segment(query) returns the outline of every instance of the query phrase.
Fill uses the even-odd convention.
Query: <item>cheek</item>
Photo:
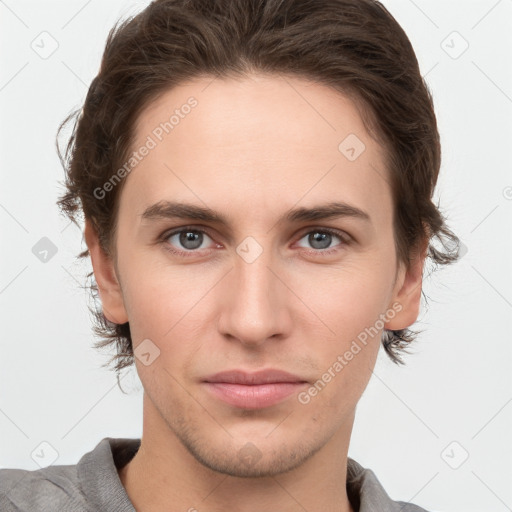
[[[318,338],[314,347],[310,344],[306,349],[315,361],[318,372],[317,379],[307,391],[315,415],[321,421],[331,422],[334,417],[341,421],[349,415],[359,400],[371,377],[380,346],[381,331],[371,328],[376,322],[380,313],[379,302],[364,294],[350,294],[350,289],[346,288],[347,296],[341,293],[331,295],[331,300],[324,304],[322,319],[330,330],[322,329],[323,336]]]
[[[339,268],[331,269],[322,273],[318,272],[313,275],[302,274],[295,288],[298,296],[303,298],[310,311],[309,316],[310,320],[320,324],[325,336],[333,340],[330,345],[340,350],[361,334],[370,330],[373,334],[375,329],[381,330],[382,324],[378,316],[385,312],[392,284],[389,269],[375,262],[352,264],[348,262]],[[376,338],[380,340],[380,336],[375,335],[370,338]]]
[[[349,269],[338,270],[315,280],[315,286],[311,286],[311,280],[302,275],[302,288],[296,288],[307,303],[309,309],[304,314],[302,326],[311,333],[315,324],[314,330],[318,343],[307,348],[318,363],[320,381],[316,387],[322,395],[321,402],[328,408],[339,409],[352,403],[360,397],[370,378],[379,350],[383,325],[380,315],[385,312],[387,298],[391,282],[385,278],[386,270],[374,264],[372,272],[368,270],[372,266],[356,269],[354,265]]]
[[[183,270],[159,269],[152,269],[145,267],[135,274],[133,283],[126,290],[129,300],[130,309],[128,313],[133,338],[138,339],[142,337],[155,337],[155,343],[164,342],[184,328],[188,327],[189,337],[193,335],[191,331],[191,318],[195,318],[194,312],[196,308],[201,309],[201,300],[209,288],[207,275],[202,280]],[[212,280],[212,285],[216,280]]]

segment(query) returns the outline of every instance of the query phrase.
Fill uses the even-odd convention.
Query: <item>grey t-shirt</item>
[[[83,455],[76,465],[53,465],[37,470],[9,469],[0,469],[0,512],[103,512],[136,512],[119,478],[118,469],[125,465],[136,453],[140,445],[140,439],[116,438],[107,437],[101,440],[93,450]],[[426,512],[423,508],[404,502],[391,500],[372,471],[364,468],[352,459],[348,457],[347,478],[347,492],[354,509],[359,512]]]

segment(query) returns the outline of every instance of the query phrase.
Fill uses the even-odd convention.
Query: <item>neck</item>
[[[236,510],[242,512],[259,512],[263,510],[279,510],[285,512],[315,512],[354,512],[346,493],[347,453],[353,420],[341,431],[336,432],[325,445],[301,465],[287,472],[254,477],[240,477],[228,475],[211,469],[197,460],[156,412],[144,396],[144,422],[140,448],[132,460],[119,471],[119,475],[129,497],[137,511],[154,512],[165,510],[169,512],[191,512]]]

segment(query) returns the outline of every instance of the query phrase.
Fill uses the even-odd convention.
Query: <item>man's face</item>
[[[144,420],[154,435],[177,437],[193,457],[211,469],[239,476],[269,475],[292,469],[333,443],[348,442],[357,403],[368,382],[379,349],[382,321],[397,316],[396,302],[405,274],[397,263],[393,236],[391,191],[382,148],[368,134],[352,101],[329,88],[296,78],[256,75],[244,80],[198,79],[167,92],[143,112],[138,121],[133,151],[146,144],[150,148],[143,160],[128,174],[120,199],[117,238],[117,274],[122,291],[120,303],[102,293],[107,318],[109,309],[129,320],[135,353],[147,353],[135,361],[145,392]],[[305,383],[295,386],[292,393],[269,406],[226,403],[204,380],[218,372],[237,369],[249,372],[272,368],[296,375]],[[226,219],[227,224],[206,220],[142,216],[150,207],[165,200],[211,209]],[[290,209],[321,207],[333,202],[347,204],[366,213],[368,218],[352,215],[306,220],[285,218]],[[173,128],[162,131],[162,124],[178,109]],[[192,108],[183,107],[191,96],[198,102]]]

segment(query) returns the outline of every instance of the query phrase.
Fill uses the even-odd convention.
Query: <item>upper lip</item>
[[[232,370],[220,372],[210,376],[205,379],[205,382],[230,383],[237,384],[254,385],[274,383],[307,382],[298,376],[297,376],[287,372],[275,369],[268,369],[255,372],[249,372],[241,370]]]

